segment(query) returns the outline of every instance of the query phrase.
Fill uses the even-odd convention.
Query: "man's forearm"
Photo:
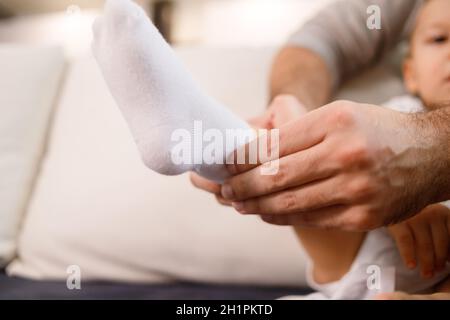
[[[423,134],[424,138],[423,143],[425,146],[430,148],[428,151],[433,161],[433,166],[429,174],[432,180],[428,185],[432,193],[433,201],[436,202],[450,200],[450,103],[446,103],[447,107],[442,107],[434,111],[418,115],[415,122],[416,122],[418,130],[418,134]]]
[[[326,64],[320,56],[310,50],[298,47],[285,47],[280,51],[275,60],[273,66],[270,79],[270,88],[271,100],[276,96],[282,94],[290,94],[296,96],[300,102],[306,106],[310,110],[317,108],[329,102],[332,94],[332,78]]]

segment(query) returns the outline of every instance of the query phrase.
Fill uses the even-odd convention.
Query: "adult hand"
[[[410,115],[375,106],[344,101],[337,101],[307,114],[281,127],[279,143],[279,169],[277,175],[260,175],[260,165],[236,164],[227,166],[232,176],[221,188],[222,197],[233,204],[236,210],[243,214],[261,214],[266,222],[281,225],[298,225],[320,227],[332,227],[348,230],[364,231],[404,220],[424,208],[427,204],[440,201],[437,197],[438,192],[431,186],[441,178],[436,176],[438,160],[446,157],[437,155],[439,141],[433,141],[434,131],[423,125],[419,115]]]
[[[280,95],[275,97],[264,114],[249,120],[249,124],[255,128],[270,129],[277,128],[284,124],[294,120],[307,112],[307,110],[293,95]],[[190,178],[191,182],[195,187],[213,194],[218,202],[223,205],[231,206],[231,201],[224,199],[221,194],[221,186],[218,184],[202,177],[195,173],[191,173]]]

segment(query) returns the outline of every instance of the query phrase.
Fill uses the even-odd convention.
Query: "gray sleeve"
[[[326,62],[334,78],[334,86],[338,87],[343,78],[378,61],[382,55],[410,32],[414,23],[416,14],[421,5],[423,0],[339,0],[326,7],[304,25],[295,33],[290,38],[287,45],[307,48],[319,54]],[[370,30],[367,26],[367,21],[370,15],[367,11],[370,5],[379,5],[381,16],[381,29]]]

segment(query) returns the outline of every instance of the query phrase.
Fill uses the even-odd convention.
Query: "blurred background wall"
[[[149,0],[136,0],[147,12],[164,35],[170,42],[176,45],[231,46],[274,46],[282,44],[290,34],[319,9],[333,0]],[[104,0],[0,0],[0,42],[53,43],[59,43],[65,46],[69,54],[75,54],[88,49],[90,41],[90,27],[92,22],[98,14]]]

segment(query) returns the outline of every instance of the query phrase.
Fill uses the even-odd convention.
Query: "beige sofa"
[[[54,280],[64,282],[68,276],[68,268],[74,265],[80,268],[83,282],[96,280],[139,283],[163,283],[183,281],[230,284],[304,287],[305,256],[290,228],[269,226],[255,217],[243,217],[229,208],[218,205],[211,196],[192,188],[187,176],[165,177],[150,171],[142,164],[125,124],[106,87],[93,58],[89,54],[68,62],[58,48],[39,48],[2,45],[0,51],[1,74],[0,159],[0,256],[9,276],[40,280]],[[204,89],[244,118],[261,113],[267,102],[267,78],[275,48],[178,48],[176,52]],[[387,62],[351,83],[339,96],[378,104],[403,90],[395,65]]]

